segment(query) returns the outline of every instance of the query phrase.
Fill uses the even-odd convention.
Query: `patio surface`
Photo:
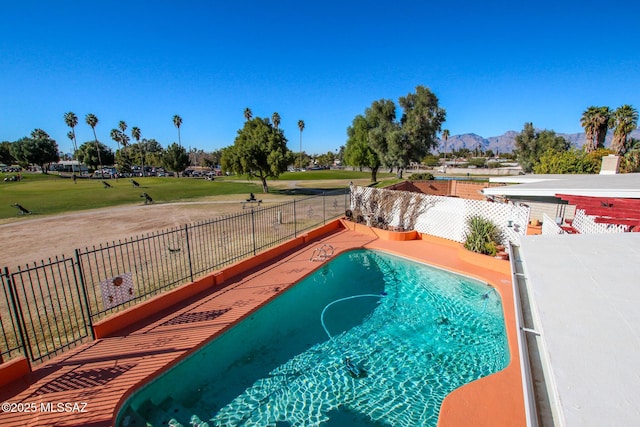
[[[208,341],[218,333],[231,326],[281,292],[318,268],[323,263],[309,261],[313,250],[324,243],[331,244],[337,253],[356,248],[379,249],[473,277],[493,285],[502,296],[511,357],[509,367],[455,390],[444,400],[440,414],[439,426],[456,426],[472,424],[476,426],[525,426],[524,404],[515,329],[515,320],[509,263],[464,251],[460,244],[423,235],[417,240],[397,241],[379,238],[375,231],[360,225],[351,225],[354,230],[341,228],[273,260],[268,264],[227,281],[173,308],[119,332],[72,350],[38,367],[27,377],[0,390],[0,401],[25,404],[36,411],[15,413],[0,412],[0,424],[15,426],[110,426],[121,403],[138,387]],[[58,403],[71,405],[56,413]],[[52,411],[42,411],[42,406],[50,403]]]

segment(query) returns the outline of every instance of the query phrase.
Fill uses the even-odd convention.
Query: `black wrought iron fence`
[[[251,208],[238,213],[106,244],[76,249],[73,257],[62,256],[32,264],[13,272],[6,268],[0,272],[0,363],[21,355],[33,362],[41,362],[82,342],[93,339],[93,323],[113,313],[124,309],[169,289],[174,288],[239,260],[246,258],[344,214],[349,202],[348,188],[268,206]]]

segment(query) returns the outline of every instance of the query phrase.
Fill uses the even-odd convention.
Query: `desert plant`
[[[502,243],[502,233],[498,226],[491,221],[480,216],[473,216],[467,220],[467,225],[468,229],[465,238],[464,248],[474,252],[494,256],[496,253],[496,245]]]

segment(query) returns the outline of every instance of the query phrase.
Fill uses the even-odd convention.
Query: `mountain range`
[[[497,154],[502,153],[512,153],[515,147],[515,138],[521,132],[512,131],[508,131],[501,135],[485,138],[479,135],[473,133],[453,135],[448,138],[446,145],[446,151],[450,153],[452,149],[458,150],[465,148],[474,151],[479,148],[483,151],[490,150]],[[573,147],[581,148],[586,143],[586,136],[584,132],[582,133],[574,133],[570,134],[562,133],[555,134],[564,138],[570,142]],[[605,141],[605,147],[609,147],[613,138],[613,131],[610,130],[607,134]],[[631,138],[640,139],[640,128],[631,132]],[[444,141],[440,140],[438,150],[445,153]]]

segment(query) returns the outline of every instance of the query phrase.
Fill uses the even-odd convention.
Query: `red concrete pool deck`
[[[202,292],[145,320],[81,346],[37,367],[31,374],[0,389],[0,401],[14,403],[13,408],[19,412],[0,411],[0,425],[25,426],[110,426],[120,406],[128,396],[143,384],[203,345],[217,334],[233,325],[324,263],[310,260],[315,249],[324,244],[332,245],[336,254],[356,248],[378,249],[477,278],[494,286],[502,296],[511,358],[508,367],[499,372],[466,385],[452,392],[443,402],[438,426],[524,426],[526,422],[516,335],[515,316],[509,262],[467,252],[457,243],[416,233],[390,233],[347,222],[340,221],[310,233],[318,238],[294,248],[263,265],[254,265],[235,277],[227,278],[234,268],[212,273],[209,280],[200,283],[211,283]],[[255,263],[264,259],[258,256]]]

